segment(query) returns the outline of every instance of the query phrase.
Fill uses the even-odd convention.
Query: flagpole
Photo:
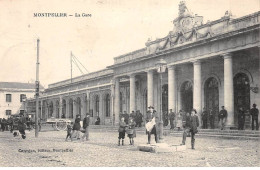
[[[38,122],[39,106],[39,44],[40,40],[38,38],[37,41],[37,55],[36,70],[36,107],[35,122],[35,136],[37,139],[38,135]]]

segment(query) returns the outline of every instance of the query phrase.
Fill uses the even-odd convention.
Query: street
[[[104,167],[102,166],[115,167],[142,167],[146,166],[157,167],[171,167],[182,166],[186,167],[203,166],[214,166],[219,167],[228,166],[226,167],[235,166],[260,166],[259,141],[255,140],[231,140],[216,138],[196,138],[195,150],[192,150],[190,144],[190,137],[187,138],[187,150],[185,151],[172,153],[158,153],[160,154],[137,151],[138,144],[143,144],[147,142],[147,136],[143,133],[137,133],[137,138],[135,138],[135,146],[130,146],[128,137],[125,140],[125,146],[117,146],[118,136],[117,132],[106,131],[99,129],[90,129],[90,141],[69,141],[65,142],[66,131],[46,131],[40,132],[38,138],[34,138],[34,131],[27,133],[27,137],[25,140],[17,138],[14,138],[10,132],[0,132],[0,166],[6,167],[11,166],[49,166],[77,166]],[[181,137],[177,137],[170,135],[172,136],[165,136],[164,141],[169,144],[181,144]],[[154,136],[152,136],[152,142],[154,142]]]

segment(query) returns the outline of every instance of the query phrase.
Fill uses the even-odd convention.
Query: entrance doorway
[[[193,87],[190,81],[187,81],[183,83],[181,87],[181,98],[182,106],[182,110],[186,112],[190,112],[193,107]]]
[[[168,124],[168,84],[166,84],[162,86],[162,108],[163,118],[162,116],[163,120],[164,126],[167,126]]]
[[[248,76],[244,73],[238,73],[234,78],[234,115],[234,121],[235,125],[238,125],[238,110],[241,106],[246,111],[250,110],[250,83]],[[249,122],[246,121],[245,123],[246,125],[247,126]]]
[[[208,113],[208,115],[211,109],[212,109],[213,116],[214,122],[214,127],[217,127],[218,121],[219,103],[219,93],[218,82],[216,78],[212,77],[205,82],[204,90],[205,106]],[[208,128],[209,127],[210,121],[208,121]]]

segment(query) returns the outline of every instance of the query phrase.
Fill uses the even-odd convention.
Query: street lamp
[[[163,115],[162,110],[162,75],[166,70],[167,67],[166,62],[165,60],[161,58],[155,65],[157,69],[157,71],[159,74],[159,93],[158,97],[159,95],[160,111],[160,119],[159,126],[160,130],[159,139],[162,140],[163,138],[163,126],[162,113]]]

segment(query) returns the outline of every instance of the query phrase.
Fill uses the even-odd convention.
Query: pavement
[[[20,138],[14,138],[10,132],[0,132],[0,167],[15,167],[19,166],[24,167],[78,167],[82,166],[95,167],[211,167],[229,167],[260,166],[259,140],[242,140],[213,138],[196,138],[195,150],[192,150],[190,144],[190,137],[187,138],[187,150],[179,152],[169,153],[151,153],[138,151],[137,145],[147,143],[147,137],[143,132],[137,133],[137,138],[135,138],[135,146],[129,145],[129,139],[125,138],[125,146],[117,146],[118,137],[118,133],[114,132],[110,132],[94,129],[90,129],[90,141],[65,141],[66,131],[59,131],[47,130],[40,132],[38,138],[34,138],[34,131],[27,132],[27,138],[24,140]],[[164,141],[168,144],[180,144],[182,139],[178,136],[164,136]],[[152,136],[152,142],[154,142],[154,137]]]

